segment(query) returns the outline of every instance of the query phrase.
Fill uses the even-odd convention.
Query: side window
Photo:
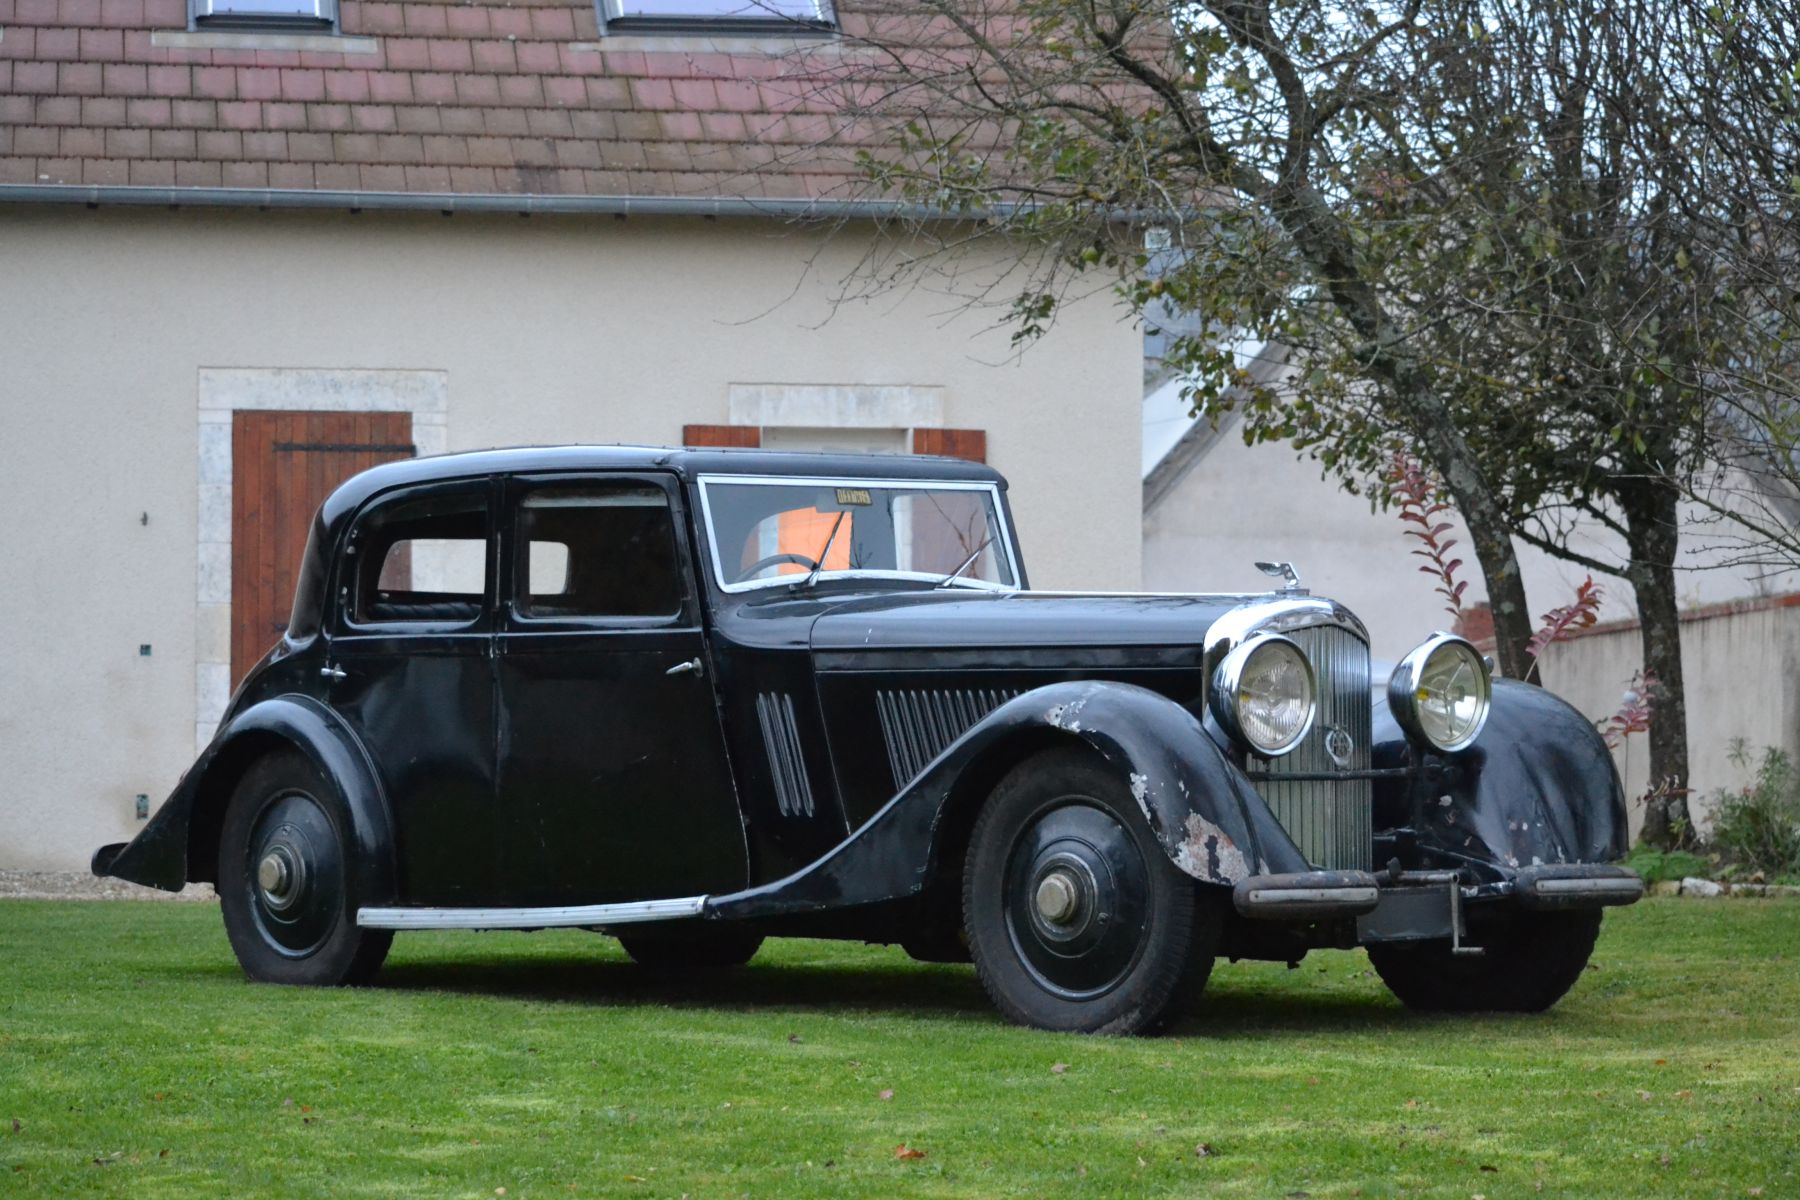
[[[488,512],[486,484],[464,490],[394,498],[375,507],[360,520],[356,529],[351,619],[358,624],[406,621],[467,623],[479,617],[488,591]]]
[[[518,511],[520,556],[516,568],[518,596],[514,610],[522,617],[668,618],[680,613],[684,594],[672,515],[666,493],[654,485],[627,483],[586,483],[535,487],[523,497]]]

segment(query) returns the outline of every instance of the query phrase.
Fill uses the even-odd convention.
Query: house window
[[[198,28],[298,29],[310,31],[334,29],[338,18],[338,0],[192,0],[193,22]]]
[[[835,24],[830,0],[601,0],[601,11],[608,28],[651,28],[662,29],[687,27],[716,29],[722,26],[801,26],[811,28],[829,28]]]

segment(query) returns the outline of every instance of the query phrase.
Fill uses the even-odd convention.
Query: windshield
[[[727,591],[772,584],[800,584],[812,577],[828,579],[853,575],[926,580],[964,586],[1016,587],[1010,544],[1002,526],[995,489],[988,484],[876,483],[864,480],[714,479],[700,481],[715,569]]]

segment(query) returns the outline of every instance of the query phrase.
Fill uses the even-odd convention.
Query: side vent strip
[[[896,791],[905,787],[934,759],[988,714],[1020,694],[1019,690],[995,689],[878,691],[875,697]]]
[[[756,699],[757,714],[774,782],[779,810],[784,816],[813,816],[815,807],[798,736],[794,705],[789,695],[763,692]]]

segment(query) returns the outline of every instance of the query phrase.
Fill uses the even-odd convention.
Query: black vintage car
[[[1493,680],[1474,646],[1448,634],[1430,636],[1380,686],[1359,620],[1296,583],[1261,595],[1068,594],[1030,591],[997,472],[953,459],[568,446],[469,453],[379,466],[341,485],[314,520],[287,633],[238,688],[215,738],[137,839],[97,851],[94,872],[164,888],[216,881],[232,948],[252,979],[334,985],[373,976],[397,930],[578,927],[615,935],[639,963],[694,968],[744,964],[767,934],[896,942],[920,960],[973,961],[992,1000],[1009,1019],[1061,1031],[1152,1030],[1199,992],[1217,956],[1294,961],[1313,948],[1363,946],[1394,993],[1418,1010],[1545,1009],[1569,989],[1592,952],[1603,907],[1637,900],[1640,879],[1610,863],[1626,850],[1626,812],[1608,749],[1580,713],[1534,685]]]

